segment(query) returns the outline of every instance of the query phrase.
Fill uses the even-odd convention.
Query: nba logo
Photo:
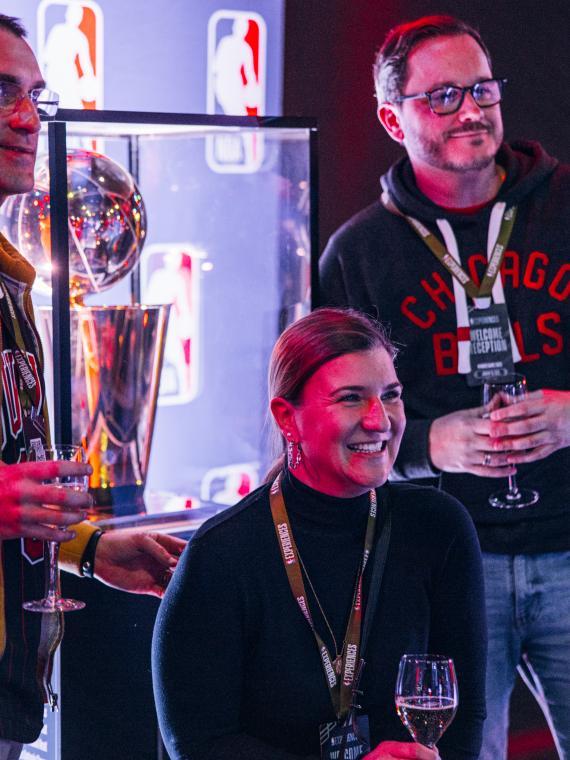
[[[232,505],[238,502],[258,486],[260,462],[248,462],[246,463],[236,463],[214,468],[207,471],[202,480],[200,490],[200,499],[204,501],[227,505]]]
[[[159,405],[184,405],[197,396],[200,367],[200,320],[201,272],[205,253],[191,244],[173,243],[147,246],[141,261],[141,276],[144,301],[148,303],[165,303],[171,305],[163,362],[158,401]]]
[[[207,113],[241,116],[259,116],[265,113],[266,81],[266,51],[267,29],[263,17],[257,13],[242,11],[219,10],[211,16],[208,23],[207,86]],[[206,141],[206,162],[214,172],[249,173],[257,171],[263,162],[263,138],[255,129],[248,133],[209,136]]]
[[[38,59],[48,87],[60,94],[60,107],[79,109],[99,109],[103,107],[103,15],[100,6],[93,0],[41,0],[37,12],[38,44]]]

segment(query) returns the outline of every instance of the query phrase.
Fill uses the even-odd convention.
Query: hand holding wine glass
[[[482,400],[487,415],[494,409],[513,405],[525,398],[527,390],[526,378],[520,374],[516,374],[504,381],[499,379],[484,383]],[[489,498],[489,502],[493,507],[510,509],[530,506],[538,501],[539,495],[537,491],[530,489],[517,487],[516,475],[508,475],[508,488],[493,493]],[[512,419],[517,419],[514,411]]]
[[[425,654],[404,654],[400,661],[395,693],[396,708],[399,716],[415,741],[433,749],[455,716],[458,704],[458,690],[453,660],[445,656]]]
[[[55,445],[51,447],[45,447],[41,444],[32,448],[28,453],[28,461],[51,463],[57,462],[58,466],[54,469],[53,465],[48,468],[52,473],[49,477],[44,479],[42,487],[46,498],[50,498],[53,503],[43,503],[47,518],[48,510],[55,514],[60,512],[64,505],[67,510],[72,508],[69,492],[87,494],[88,484],[88,471],[85,453],[81,447],[68,445]],[[43,613],[64,612],[83,608],[85,604],[80,601],[61,598],[58,562],[59,550],[59,542],[49,539],[47,546],[46,589],[44,598],[23,603],[23,608],[29,611]],[[89,502],[87,497],[77,505],[77,523],[85,516],[78,510]]]

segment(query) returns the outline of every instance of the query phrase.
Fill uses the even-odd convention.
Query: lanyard
[[[505,208],[496,242],[479,289],[475,284],[472,279],[435,235],[418,220],[400,211],[386,192],[383,192],[381,200],[386,209],[395,214],[404,218],[432,253],[461,285],[472,299],[490,296],[496,279],[499,273],[503,257],[514,226],[517,208],[513,206]]]
[[[12,341],[12,351],[15,361],[15,367],[22,381],[24,397],[21,390],[18,391],[22,405],[22,410],[26,409],[25,396],[29,399],[29,422],[32,428],[28,431],[24,422],[24,437],[28,446],[32,435],[38,433],[43,440],[46,435],[46,429],[47,411],[45,407],[45,388],[41,372],[38,367],[34,373],[28,354],[28,350],[16,312],[15,306],[11,294],[1,276],[0,278],[0,289],[2,297],[0,299],[0,309],[1,321]],[[32,324],[30,322],[30,332],[33,344],[32,352],[34,363],[38,365],[40,355],[39,342]]]
[[[377,502],[375,490],[369,491],[370,505],[362,558],[357,579],[355,592],[348,622],[342,655],[340,678],[336,674],[328,648],[316,630],[310,611],[299,560],[299,556],[286,509],[279,474],[270,488],[270,505],[275,529],[290,587],[299,607],[315,636],[332,702],[337,718],[341,719],[349,713],[352,702],[353,689],[359,675],[361,643],[360,639],[362,618],[362,578],[373,544],[377,511]]]
[[[32,395],[38,396],[36,388],[37,384],[35,377],[27,357],[27,349],[18,319],[16,315],[15,307],[10,292],[0,276],[0,287],[3,297],[1,300],[3,305],[7,306],[7,315],[5,312],[3,322],[13,342],[13,351],[16,361],[17,367],[27,393],[34,406],[37,402]],[[34,351],[37,357],[39,352],[35,336],[33,336],[34,342]],[[1,310],[6,312],[6,307]]]

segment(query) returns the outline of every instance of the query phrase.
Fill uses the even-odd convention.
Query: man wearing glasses
[[[43,540],[62,541],[62,563],[70,569],[123,590],[161,595],[185,542],[157,534],[130,534],[119,531],[103,534],[88,523],[77,524],[91,503],[88,495],[44,484],[44,480],[60,475],[87,474],[89,466],[70,462],[25,462],[25,454],[32,440],[46,442],[45,387],[41,370],[41,351],[33,324],[30,290],[35,274],[30,264],[0,235],[0,546],[0,760],[17,760],[23,744],[34,741],[41,731],[44,699],[56,707],[57,699],[50,687],[51,658],[62,637],[61,614],[37,614],[23,611],[22,602],[42,595],[44,574]],[[58,106],[58,96],[46,89],[34,54],[24,39],[25,31],[17,19],[0,14],[0,204],[11,194],[28,192],[33,187],[34,168],[41,116],[54,117]]]
[[[518,668],[547,714],[561,758],[570,758],[570,529],[570,297],[570,170],[548,156],[537,142],[504,143],[500,103],[506,81],[493,75],[489,53],[477,30],[450,16],[433,16],[394,28],[388,35],[375,60],[374,73],[380,123],[408,154],[382,177],[382,197],[348,222],[332,237],[322,257],[320,302],[326,305],[359,307],[390,323],[392,339],[404,345],[398,363],[408,422],[394,474],[396,478],[428,478],[466,503],[477,527],[484,558],[489,632],[487,711],[481,760],[506,759],[509,700]],[[517,406],[516,420],[509,409],[498,409],[483,417],[480,388],[487,377],[509,376],[515,370],[526,375],[531,392]],[[539,501],[530,507],[496,508],[488,500],[516,470],[518,483],[539,492]]]

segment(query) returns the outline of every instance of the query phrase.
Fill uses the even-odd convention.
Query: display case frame
[[[183,133],[188,130],[209,131],[213,134],[229,130],[265,133],[272,130],[306,130],[308,137],[309,165],[309,245],[311,300],[309,308],[313,307],[318,285],[318,182],[317,125],[314,119],[295,117],[224,116],[128,111],[92,111],[61,109],[54,120],[47,124],[50,174],[50,194],[52,198],[52,221],[51,230],[54,267],[52,277],[53,290],[54,382],[54,434],[56,439],[64,442],[72,440],[72,409],[71,368],[69,289],[69,251],[67,229],[67,195],[66,158],[69,135],[83,129],[86,133],[102,136],[108,134],[126,139],[129,146],[128,168],[136,179],[138,175],[138,141],[154,132]],[[136,274],[131,276],[130,301],[134,303],[140,301],[140,278]]]
[[[54,675],[60,682],[62,712],[48,717],[46,731],[30,751],[34,756],[54,760],[76,758],[78,745],[84,760],[101,760],[113,753],[126,757],[164,758],[154,711],[149,667],[141,667],[141,658],[149,656],[153,623],[158,601],[147,597],[129,596],[95,583],[68,576],[63,579],[65,592],[73,590],[88,603],[86,609],[66,621],[67,632]],[[309,248],[311,300],[308,308],[313,308],[318,284],[318,125],[314,119],[291,117],[241,117],[129,111],[90,111],[62,109],[46,126],[50,174],[51,240],[54,267],[52,272],[53,342],[53,435],[60,442],[72,442],[71,333],[69,291],[69,256],[66,160],[69,134],[85,125],[96,125],[101,134],[125,124],[125,138],[129,143],[128,169],[135,177],[139,174],[137,129],[142,125],[151,129],[247,130],[261,133],[273,130],[308,130],[308,158]],[[105,529],[150,529],[190,538],[203,522],[222,508],[220,504],[203,502],[200,509],[106,518],[100,521]],[[131,277],[130,302],[140,301],[140,281],[136,275]],[[104,728],[113,726],[120,708],[121,732]],[[133,689],[138,698],[133,702]],[[109,740],[101,738],[109,732]]]

